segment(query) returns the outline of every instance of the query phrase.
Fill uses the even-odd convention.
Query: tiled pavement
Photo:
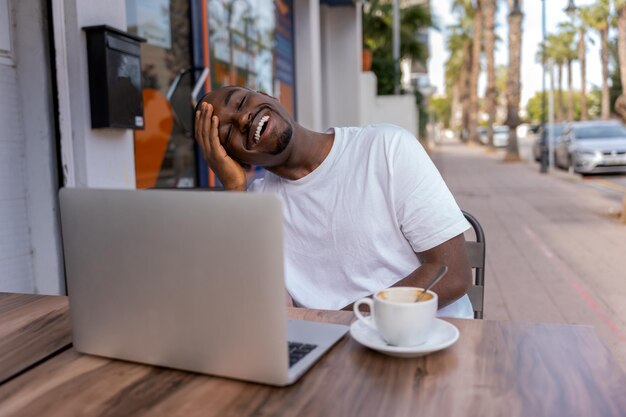
[[[582,324],[593,325],[601,338],[613,353],[624,370],[626,370],[626,225],[619,224],[617,214],[621,208],[621,196],[603,192],[568,174],[556,172],[548,175],[540,174],[535,163],[502,163],[503,151],[488,155],[484,148],[467,146],[451,142],[434,147],[431,154],[460,206],[477,217],[485,230],[487,245],[485,319]]]

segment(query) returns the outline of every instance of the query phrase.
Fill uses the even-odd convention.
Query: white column
[[[98,188],[135,188],[134,154],[133,135],[132,130],[118,129],[91,129],[86,40],[82,27],[105,24],[126,31],[126,11],[125,0],[56,0],[52,2],[56,53],[57,81],[59,93],[59,122],[61,134],[61,155],[66,186]]]
[[[313,130],[320,131],[324,129],[322,118],[322,77],[320,33],[320,6],[318,0],[294,0],[295,53],[296,95],[297,120],[303,126]]]
[[[360,74],[362,67],[362,41],[361,16],[359,6],[351,5],[349,6],[321,6],[322,65],[323,95],[323,123],[325,127],[340,126],[353,126],[359,124],[360,116],[359,104],[360,100]]]
[[[48,29],[44,23],[47,19],[44,2],[19,2],[15,1],[15,64],[17,68],[17,81],[19,102],[12,103],[19,107],[24,134],[25,156],[25,175],[26,197],[30,238],[33,284],[33,291],[40,294],[64,294],[65,290],[57,198],[58,182],[52,89],[50,77],[51,67],[47,45]]]

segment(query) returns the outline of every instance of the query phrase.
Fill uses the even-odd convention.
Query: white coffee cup
[[[363,298],[354,303],[354,312],[358,319],[368,326],[377,331],[384,340],[391,345],[398,346],[414,346],[424,343],[427,339],[435,321],[438,304],[438,298],[436,293],[428,291],[426,296],[430,298],[423,301],[417,301],[417,296],[423,289],[412,287],[394,287],[379,291],[372,298]],[[370,310],[370,316],[366,317],[359,311],[359,307],[364,304],[368,305]]]

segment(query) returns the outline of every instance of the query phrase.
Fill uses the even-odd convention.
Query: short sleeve
[[[433,248],[466,231],[470,226],[464,217],[455,200],[433,162],[415,137],[407,131],[401,130],[388,154],[391,176],[392,196],[396,210],[397,220],[403,233],[415,252],[422,252]]]
[[[251,182],[247,189],[248,192],[253,192],[260,193],[264,192],[264,178],[257,178]]]

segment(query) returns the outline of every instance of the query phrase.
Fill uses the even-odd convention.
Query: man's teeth
[[[257,142],[258,143],[260,139],[260,135],[264,125],[269,119],[270,118],[269,115],[267,115],[262,117],[257,127],[254,137],[255,142]]]

